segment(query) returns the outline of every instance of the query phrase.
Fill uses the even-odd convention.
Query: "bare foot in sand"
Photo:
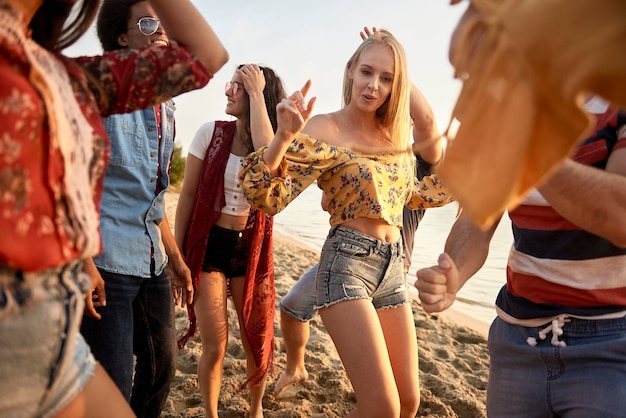
[[[275,397],[278,397],[291,385],[306,381],[308,378],[308,373],[306,368],[300,368],[291,373],[287,370],[283,371],[278,379],[275,384],[273,393]]]

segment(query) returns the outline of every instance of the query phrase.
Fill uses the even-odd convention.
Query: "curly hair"
[[[46,0],[41,5],[31,20],[29,26],[32,32],[32,39],[47,50],[58,52],[73,44],[86,32],[96,16],[100,2],[99,0],[85,0],[79,1],[75,4],[70,4],[66,1],[56,0]]]
[[[119,36],[128,32],[128,22],[132,15],[131,8],[136,4],[147,0],[103,0],[98,14],[96,26],[97,34],[104,51],[111,51],[124,48],[118,42]]]

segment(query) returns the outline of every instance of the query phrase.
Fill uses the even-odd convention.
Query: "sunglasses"
[[[140,31],[143,35],[148,36],[153,35],[159,29],[160,23],[158,19],[150,17],[143,17],[138,20],[137,25]]]
[[[233,93],[231,94],[236,95],[240,88],[243,90],[244,89],[244,85],[242,83],[233,81],[233,82],[228,81],[230,82],[226,82],[225,87],[225,93],[227,93],[231,88]]]

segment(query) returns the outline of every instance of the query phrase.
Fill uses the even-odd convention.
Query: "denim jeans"
[[[563,334],[558,338],[567,345],[559,348],[550,344],[550,335],[533,347],[526,342],[528,337],[536,338],[544,327],[530,328],[509,324],[497,317],[489,330],[490,367],[487,394],[487,413],[490,418],[512,417],[527,418],[561,417],[565,418],[626,417],[626,318],[599,320],[582,320],[573,318],[562,326]]]
[[[133,410],[138,417],[159,417],[161,411],[167,398],[176,369],[177,353],[174,308],[169,271],[167,267],[160,276],[144,278],[115,274],[104,271],[100,271],[105,282],[106,299],[107,305],[97,310],[103,317],[99,320],[86,317],[80,330],[97,358],[129,401]],[[136,364],[133,370],[133,355],[136,355]]]

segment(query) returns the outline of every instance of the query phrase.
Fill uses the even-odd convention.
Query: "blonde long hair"
[[[386,101],[376,111],[376,116],[387,135],[391,148],[401,152],[410,150],[411,146],[410,139],[411,126],[410,111],[410,82],[408,76],[408,66],[404,49],[397,39],[388,31],[384,29],[379,29],[362,42],[348,61],[345,68],[343,86],[343,97],[344,107],[351,103],[353,84],[350,72],[357,63],[364,50],[375,44],[383,45],[391,50],[394,60],[394,74],[391,92]]]

